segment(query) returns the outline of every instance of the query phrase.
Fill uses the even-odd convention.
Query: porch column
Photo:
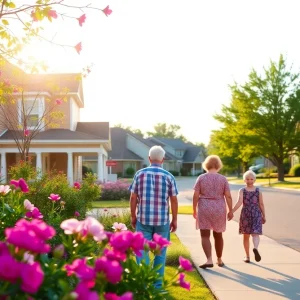
[[[195,163],[193,163],[193,174],[191,175],[195,175],[196,171],[195,173]]]
[[[67,177],[70,185],[73,185],[73,153],[71,152],[66,153],[68,154],[67,171]]]
[[[8,182],[6,182],[7,178],[7,173],[6,158],[6,154],[7,153],[3,152],[1,154],[1,164],[0,179],[4,184]]]
[[[103,154],[100,152],[98,152],[98,167],[97,172],[98,180],[102,181],[102,183],[104,179],[103,174]]]
[[[42,156],[41,152],[36,152],[36,169],[38,173],[38,177],[40,177],[42,174]]]

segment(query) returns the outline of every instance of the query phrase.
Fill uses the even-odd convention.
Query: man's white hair
[[[160,146],[153,146],[149,151],[149,156],[151,160],[158,161],[162,161],[165,155],[165,150]]]
[[[256,175],[255,172],[251,171],[253,170],[250,170],[246,171],[243,175],[243,179],[245,180],[247,176],[251,176],[255,179],[256,179]]]

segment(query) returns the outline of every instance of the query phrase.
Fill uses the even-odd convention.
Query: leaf
[[[5,19],[3,19],[2,22],[5,26],[9,25],[9,22]]]
[[[16,8],[16,7],[15,3],[11,2],[9,3],[8,4],[9,8],[13,8],[11,9],[15,8]]]
[[[13,208],[11,207],[6,203],[4,205],[4,209],[9,212],[12,213],[14,213],[15,212]]]

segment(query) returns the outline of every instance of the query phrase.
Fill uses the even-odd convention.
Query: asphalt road
[[[267,223],[263,225],[263,233],[268,237],[282,244],[292,248],[300,252],[300,191],[286,190],[271,188],[261,188],[262,193],[265,206]],[[179,192],[179,204],[181,201],[183,205],[192,203],[193,188],[196,178],[181,177],[177,179],[177,181]],[[235,203],[237,199],[238,191],[244,185],[230,184],[233,199],[233,203]],[[241,208],[235,213],[234,220],[238,222]]]

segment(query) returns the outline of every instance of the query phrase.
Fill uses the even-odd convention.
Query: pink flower
[[[153,238],[153,240],[161,247],[159,248],[163,248],[169,246],[171,243],[169,241],[158,234],[154,233]]]
[[[107,300],[132,300],[133,298],[133,294],[131,292],[127,292],[120,296],[118,296],[118,295],[114,293],[109,292],[104,294],[104,299]]]
[[[4,85],[8,86],[8,88],[11,84],[9,80],[7,79],[5,80],[4,81]]]
[[[60,226],[64,231],[64,233],[68,235],[76,233],[80,232],[79,231],[79,229],[78,229],[81,223],[79,220],[72,218],[73,219],[68,219],[63,221]]]
[[[97,292],[96,291],[92,291],[90,290],[85,282],[80,282],[76,287],[74,291],[76,295],[76,299],[79,300],[99,300],[99,297]]]
[[[98,222],[95,218],[91,217],[88,216],[84,221],[81,221],[80,232],[80,233],[82,236],[89,235],[93,236],[94,240],[96,241],[100,241],[106,239],[106,233],[105,233],[103,225]]]
[[[56,99],[55,101],[57,105],[61,105],[62,104],[62,100],[60,99]]]
[[[50,195],[51,196],[47,198],[50,199],[52,201],[59,201],[61,198],[59,194],[55,194],[51,193]]]
[[[75,211],[74,215],[75,217],[79,217],[80,215],[81,214],[77,211]]]
[[[23,260],[27,263],[29,264],[33,264],[34,262],[34,256],[28,252],[25,252],[23,256]]]
[[[80,41],[78,44],[74,46],[74,47],[78,54],[80,54],[80,53],[82,50],[82,45]]]
[[[104,14],[107,16],[111,14],[112,12],[112,11],[109,7],[109,5],[103,9]]]
[[[16,87],[14,87],[13,91],[14,93],[18,93],[19,91],[20,90]]]
[[[108,259],[112,261],[112,260],[116,260],[120,262],[126,260],[126,254],[124,253],[122,253],[116,250],[110,250],[106,248],[105,248],[103,252],[103,255],[108,258]]]
[[[29,136],[30,131],[27,129],[25,129],[24,132],[24,136],[27,137]]]
[[[116,231],[122,231],[127,230],[127,228],[125,224],[121,223],[114,222],[112,228]]]
[[[5,230],[5,235],[8,243],[20,248],[37,253],[48,253],[50,250],[50,245],[45,243],[48,239],[52,238],[55,234],[55,229],[44,222],[43,221],[34,219],[31,222],[24,219],[20,219],[16,224],[15,227],[7,228]]]
[[[31,17],[34,22],[35,22],[39,21],[36,13],[37,12],[31,11]]]
[[[9,249],[6,243],[2,242],[0,242],[0,258],[1,256],[10,255]]]
[[[48,17],[56,19],[57,18],[57,14],[55,10],[49,10],[48,13]]]
[[[65,268],[67,272],[67,275],[70,276],[73,274],[77,274],[75,275],[82,280],[87,282],[92,281],[96,278],[96,273],[94,269],[86,264],[86,258],[82,259],[75,259],[70,265],[66,265]]]
[[[5,195],[11,191],[10,186],[8,185],[0,185],[0,194],[1,194]]]
[[[191,262],[187,259],[186,259],[181,256],[179,258],[179,263],[181,268],[186,271],[192,271],[193,269]]]
[[[86,15],[84,14],[82,15],[78,18],[77,19],[78,21],[80,26],[83,26],[81,25],[85,22],[86,18]]]
[[[190,283],[185,281],[184,282],[185,276],[185,274],[184,273],[180,273],[179,276],[179,281],[178,279],[179,285],[183,288],[184,288],[188,290],[190,290]]]
[[[32,211],[34,209],[34,205],[27,199],[25,199],[24,202],[24,208],[29,211]]]
[[[1,256],[0,257],[0,266],[1,264],[0,273],[0,279],[5,281],[14,282],[20,277],[21,269],[21,264],[17,261],[10,255],[3,255]]]
[[[80,189],[81,188],[81,184],[78,182],[74,182],[74,185],[73,185],[75,189]]]
[[[121,265],[118,261],[114,260],[112,261],[108,259],[109,258],[103,256],[103,257],[97,259],[95,263],[95,271],[98,272],[103,272],[103,273],[106,277],[107,281],[112,282],[110,283],[115,284],[121,280],[123,269]]]
[[[25,215],[27,218],[32,219],[42,219],[43,217],[43,216],[39,210],[38,208],[34,207],[32,211],[27,211]]]
[[[44,279],[44,274],[39,263],[37,262],[32,263],[34,264],[23,264],[21,271],[21,280],[22,278],[21,288],[24,292],[31,293],[33,294],[37,292]]]
[[[65,252],[65,248],[63,244],[61,244],[57,246],[53,249],[53,256],[56,258],[61,258],[63,256]]]
[[[23,178],[18,179],[20,180],[12,180],[10,181],[10,185],[14,185],[16,189],[19,188],[20,188],[20,190],[24,193],[25,193],[29,192],[28,186],[26,182]]]

